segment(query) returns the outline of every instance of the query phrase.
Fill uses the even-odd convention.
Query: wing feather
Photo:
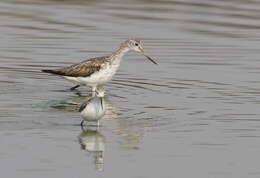
[[[43,72],[45,72],[63,76],[78,77],[87,77],[100,70],[102,66],[103,63],[109,60],[109,56],[105,56],[103,57],[94,58],[87,60],[83,61],[77,64],[71,65],[71,66],[55,70],[43,70]]]
[[[82,112],[89,103],[91,102],[92,98],[89,99],[83,103],[79,106],[80,108],[79,107],[79,112]]]

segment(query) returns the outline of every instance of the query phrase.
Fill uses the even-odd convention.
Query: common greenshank
[[[92,91],[94,92],[98,86],[110,81],[118,69],[122,58],[128,51],[135,51],[140,53],[143,55],[153,63],[157,64],[153,59],[148,56],[144,54],[144,50],[141,44],[140,40],[134,39],[129,39],[121,44],[118,50],[111,54],[113,55],[94,58],[89,59],[73,65],[67,67],[54,70],[42,70],[42,72],[49,73],[61,76],[77,85],[70,89],[73,90],[83,85],[87,86],[92,87]]]

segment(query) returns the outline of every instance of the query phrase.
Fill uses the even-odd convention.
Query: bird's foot
[[[78,88],[79,87],[81,86],[79,85],[77,85],[75,86],[71,88],[70,87],[70,91],[72,91]]]
[[[83,131],[87,129],[88,130],[89,129],[93,130],[91,129],[96,130],[98,130],[100,125],[98,120],[97,122],[96,120],[95,124],[92,122],[86,122],[88,123],[84,125],[84,120],[82,120],[80,124],[81,128]]]
[[[76,91],[75,94],[80,97],[82,96],[82,93],[80,91]]]

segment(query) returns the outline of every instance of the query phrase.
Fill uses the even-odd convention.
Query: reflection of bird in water
[[[138,149],[144,135],[144,130],[148,123],[149,125],[151,121],[147,122],[142,122],[143,120],[138,119],[138,120],[130,116],[129,118],[125,117],[126,116],[125,111],[119,111],[119,108],[115,107],[114,107],[113,103],[108,99],[110,98],[105,98],[106,104],[106,113],[102,120],[102,124],[104,121],[104,125],[116,135],[118,136],[120,144],[124,147],[130,149]]]
[[[81,115],[83,119],[81,123],[82,128],[83,126],[84,121],[93,121],[97,122],[97,126],[99,126],[99,120],[105,115],[106,107],[104,102],[104,98],[105,90],[102,88],[97,88],[96,91],[96,96],[93,97],[89,99],[82,104],[80,106],[79,112],[81,112]]]
[[[144,55],[148,59],[155,64],[157,63],[148,56],[144,54],[144,51],[141,44],[140,40],[130,39],[121,44],[120,48],[110,56],[99,57],[86,60],[68,67],[63,68],[55,70],[41,70],[44,72],[53,74],[61,76],[70,81],[76,84],[76,86],[72,87],[71,90],[75,89],[82,85],[86,85],[92,87],[92,91],[95,91],[98,86],[110,81],[116,72],[120,65],[121,60],[124,55],[129,51],[135,51],[140,53]]]
[[[92,130],[88,129],[86,130],[82,129],[82,133],[79,136],[79,144],[80,144],[82,149],[88,151],[86,152],[93,153],[95,156],[95,160],[96,170],[101,171],[103,171],[104,167],[104,159],[105,141],[105,137],[97,130]]]
[[[102,118],[102,122],[104,126],[114,134],[118,136],[120,144],[126,148],[133,149],[138,149],[143,138],[144,134],[146,128],[150,128],[154,123],[152,119],[147,120],[144,118],[140,118],[140,115],[133,116],[131,111],[126,108],[122,109],[121,107],[116,107],[110,99],[109,95],[108,97],[103,98],[102,102],[105,109],[105,113]],[[69,111],[78,111],[83,102],[87,99],[86,98],[90,99],[92,96],[74,96],[65,99],[61,101],[57,101],[51,103],[51,107],[62,110]],[[97,95],[95,99],[98,99]]]

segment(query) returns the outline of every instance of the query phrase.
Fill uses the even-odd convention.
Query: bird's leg
[[[82,96],[80,91],[76,91],[75,94],[80,97]]]
[[[79,85],[77,85],[69,89],[72,91],[78,88],[79,87],[81,86]]]
[[[95,97],[96,93],[96,88],[98,87],[95,86],[93,87],[92,88],[92,97]]]

